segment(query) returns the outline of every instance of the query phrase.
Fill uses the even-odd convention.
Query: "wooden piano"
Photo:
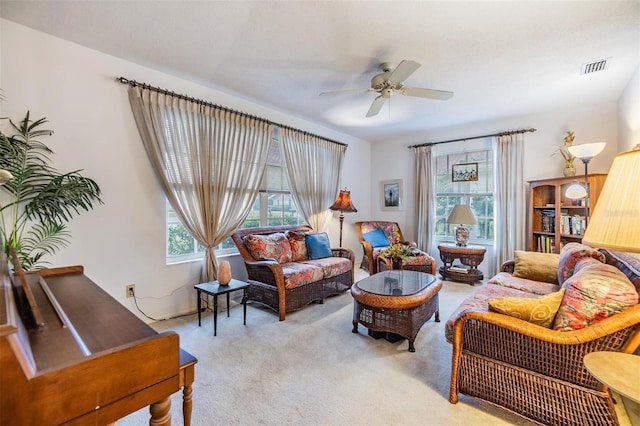
[[[14,264],[15,275],[10,272],[5,254],[0,255],[0,425],[107,425],[146,406],[150,406],[150,425],[170,425],[170,397],[183,383],[180,367],[179,335],[173,332],[157,333],[84,275],[83,266],[48,269],[26,274]]]

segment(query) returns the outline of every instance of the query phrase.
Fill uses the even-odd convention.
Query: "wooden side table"
[[[484,278],[482,271],[477,269],[477,266],[482,263],[486,251],[485,247],[476,245],[458,246],[454,243],[443,243],[438,246],[440,257],[444,265],[438,269],[443,279],[470,283],[472,286],[475,281],[480,281]],[[456,259],[459,259],[461,264],[469,267],[467,272],[457,271],[450,269]]]
[[[219,295],[226,294],[227,300],[227,315],[229,318],[230,297],[230,293],[237,290],[243,290],[243,295],[242,302],[244,311],[243,324],[246,325],[246,304],[248,297],[247,291],[249,287],[248,283],[238,280],[233,279],[226,285],[221,285],[216,281],[198,284],[193,287],[197,290],[197,299],[198,325],[201,326],[201,293],[212,295],[214,303],[213,304],[214,336],[217,336],[217,301]]]

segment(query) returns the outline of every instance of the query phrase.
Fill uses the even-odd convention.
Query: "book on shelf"
[[[584,216],[576,215],[570,215],[567,213],[561,213],[560,225],[561,229],[560,230],[561,234],[570,235],[583,236],[586,220]]]
[[[537,245],[537,251],[547,253],[554,253],[556,244],[554,237],[545,236],[543,235],[539,235]]]
[[[545,232],[555,232],[555,210],[543,210],[542,213],[542,231]]]

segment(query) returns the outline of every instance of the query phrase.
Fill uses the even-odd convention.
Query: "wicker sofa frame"
[[[614,351],[633,353],[640,345],[640,304],[581,330],[564,332],[543,328],[516,318],[492,312],[470,311],[459,318],[454,327],[451,382],[449,402],[457,404],[459,392],[474,397],[540,424],[551,425],[619,425],[610,392],[586,370],[582,359],[588,353],[598,351]],[[640,273],[620,267],[607,251],[603,250],[608,262],[623,271],[640,290]],[[514,261],[509,261],[501,266],[501,271],[513,273]]]
[[[338,294],[350,289],[354,281],[354,255],[352,250],[347,248],[330,248],[334,257],[348,258],[351,262],[351,268],[348,272],[301,286],[289,289],[285,288],[285,282],[281,264],[271,261],[259,261],[255,260],[244,244],[243,238],[247,235],[254,234],[264,235],[273,233],[290,231],[313,232],[311,227],[304,225],[302,226],[287,226],[247,228],[238,230],[231,236],[244,261],[250,286],[248,290],[248,300],[259,303],[270,308],[279,314],[279,320],[284,322],[286,313],[298,310],[315,301],[322,303],[326,297]]]

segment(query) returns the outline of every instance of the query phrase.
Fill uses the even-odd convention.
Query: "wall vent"
[[[599,60],[588,63],[583,64],[581,68],[581,75],[588,74],[600,71],[608,70],[612,58],[607,58],[605,59]]]

